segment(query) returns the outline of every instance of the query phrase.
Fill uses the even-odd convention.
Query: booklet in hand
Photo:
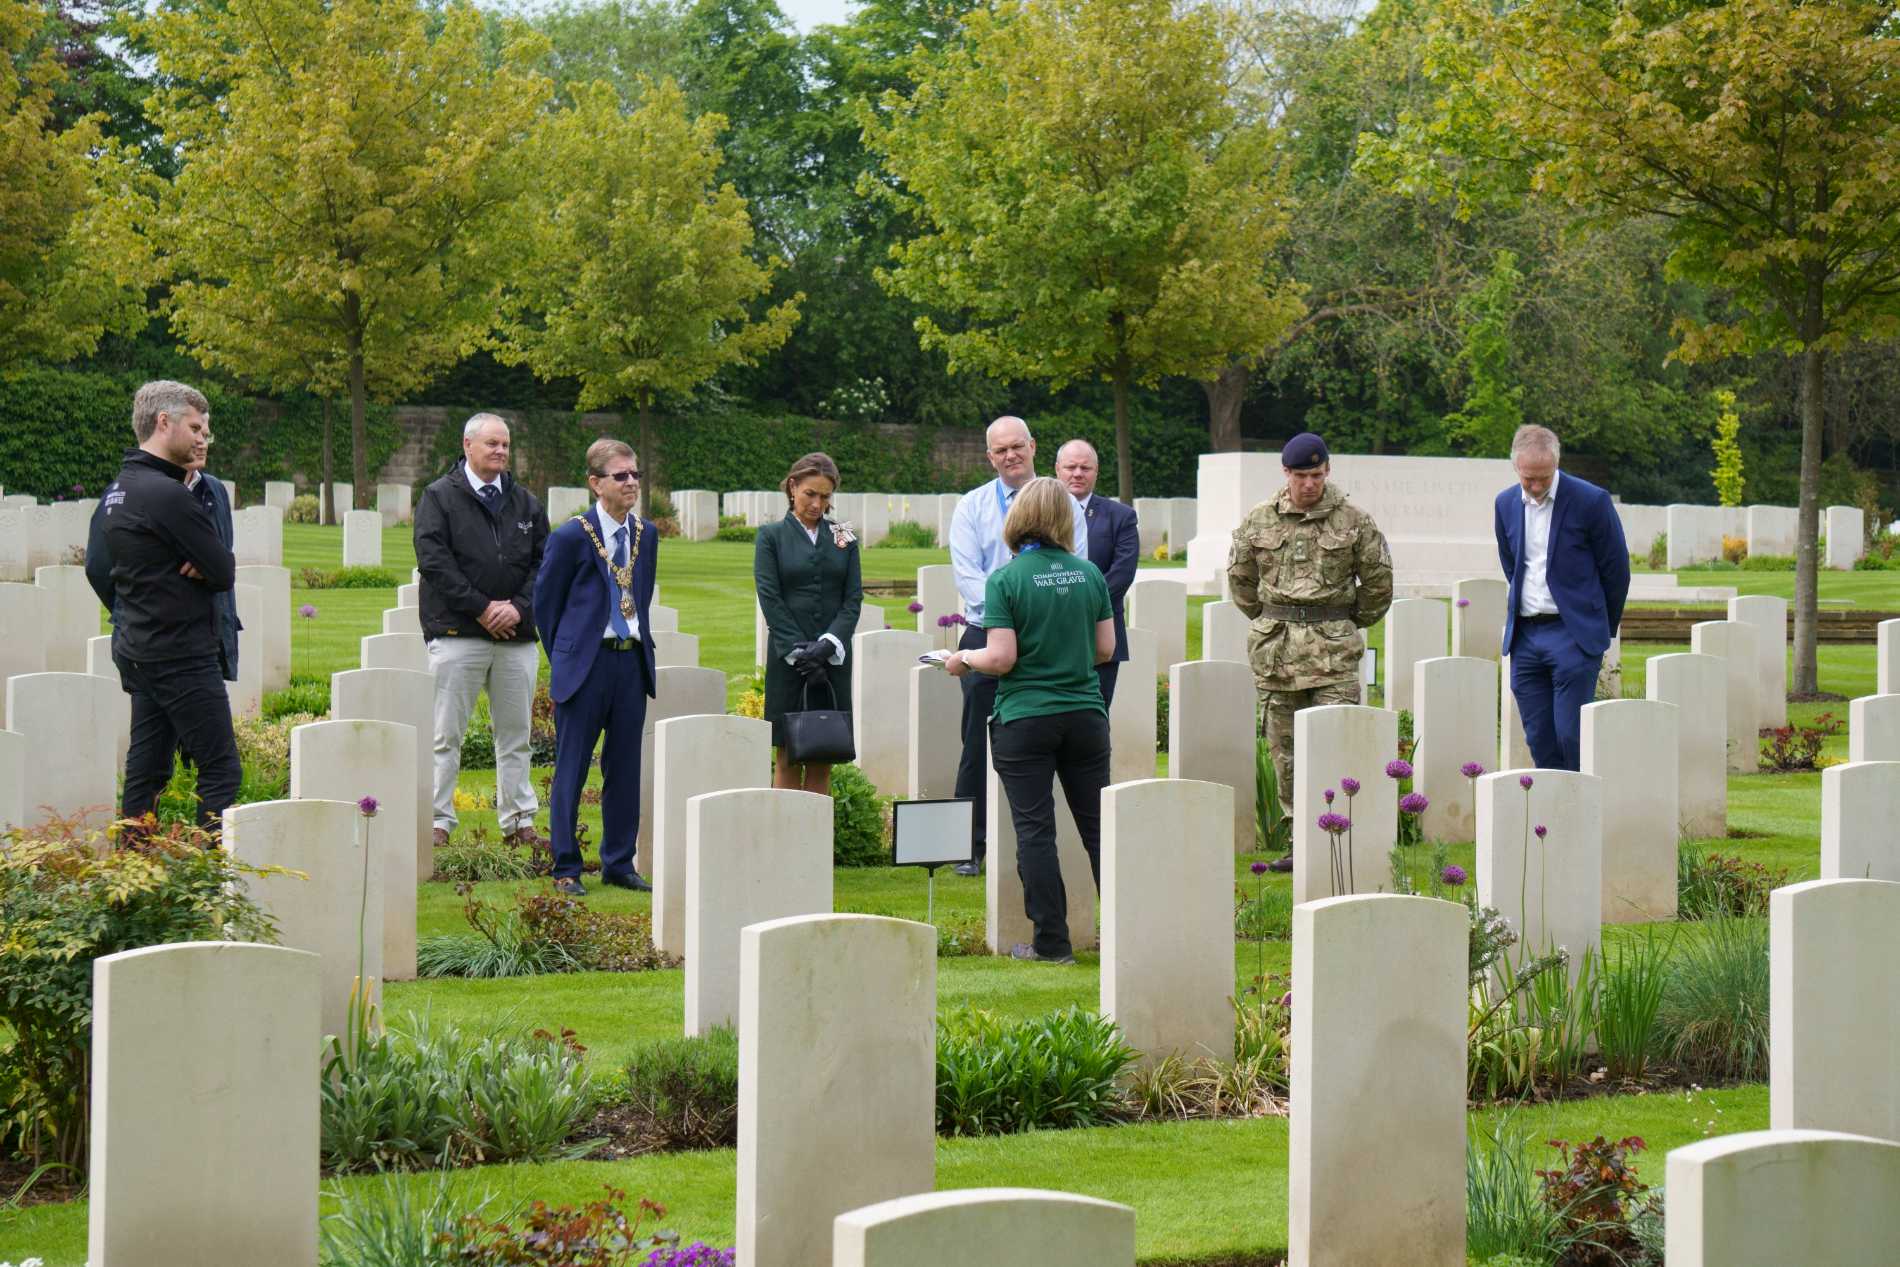
[[[953,652],[946,650],[933,650],[919,656],[917,661],[921,664],[942,668],[949,657]]]

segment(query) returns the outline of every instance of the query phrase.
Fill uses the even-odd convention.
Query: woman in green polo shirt
[[[1069,492],[1053,479],[1038,477],[1018,492],[1004,522],[1004,542],[1017,557],[987,578],[984,609],[985,647],[954,652],[944,665],[956,677],[972,669],[1000,678],[989,731],[993,761],[1008,800],[1017,838],[1017,867],[1024,889],[1024,910],[1034,926],[1034,944],[1013,946],[1013,958],[1058,963],[1074,962],[1066,919],[1067,896],[1058,860],[1053,782],[1059,778],[1099,888],[1100,795],[1110,773],[1109,723],[1094,665],[1111,659],[1116,641],[1107,584],[1096,566],[1073,553],[1074,512]]]

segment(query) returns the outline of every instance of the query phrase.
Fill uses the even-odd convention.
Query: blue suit
[[[632,579],[634,606],[642,636],[630,651],[612,650],[607,644],[610,610],[619,597],[611,575],[582,522],[588,523],[608,550],[615,548],[594,506],[579,517],[562,524],[550,534],[532,598],[536,624],[550,663],[550,693],[556,705],[556,757],[550,792],[550,830],[556,878],[579,877],[582,863],[576,835],[579,800],[596,744],[606,732],[599,759],[603,775],[600,853],[603,876],[614,877],[633,874],[640,814],[640,760],[647,700],[655,695],[657,679],[648,615],[656,574],[659,535],[654,525],[630,514],[628,524],[639,533],[639,552]]]
[[[1554,491],[1545,568],[1547,586],[1558,610],[1555,618],[1527,618],[1520,615],[1525,572],[1525,515],[1521,490],[1516,485],[1501,492],[1495,502],[1494,528],[1503,572],[1510,580],[1502,647],[1512,658],[1512,689],[1524,723],[1527,743],[1539,768],[1579,769],[1581,709],[1593,700],[1602,658],[1619,626],[1631,581],[1627,546],[1614,505],[1605,491],[1567,472],[1559,474]]]
[[[1137,515],[1133,508],[1098,495],[1092,495],[1084,511],[1088,534],[1085,557],[1103,573],[1109,589],[1115,632],[1115,651],[1110,661],[1096,667],[1105,705],[1112,702],[1119,663],[1128,659],[1125,619],[1125,596],[1135,576],[1140,554]]]

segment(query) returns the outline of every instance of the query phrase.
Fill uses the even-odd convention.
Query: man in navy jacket
[[[1511,685],[1537,767],[1576,770],[1580,767],[1581,709],[1593,700],[1602,658],[1619,626],[1630,584],[1629,558],[1620,522],[1607,492],[1577,477],[1559,475],[1560,444],[1555,434],[1543,426],[1525,425],[1512,438],[1512,461],[1520,483],[1499,493],[1495,503],[1495,535],[1509,591],[1502,644],[1511,658]]]
[[[648,614],[657,570],[658,528],[636,514],[641,472],[632,448],[620,441],[601,438],[586,451],[588,482],[597,499],[593,507],[551,532],[533,592],[533,616],[550,663],[550,694],[555,704],[556,752],[549,801],[554,883],[558,892],[582,896],[582,862],[576,836],[579,800],[597,742],[602,744],[601,881],[617,887],[646,891],[651,887],[634,867],[640,815],[641,744],[648,699],[656,695],[657,675]]]
[[[1119,664],[1129,659],[1123,602],[1136,573],[1140,553],[1136,511],[1115,501],[1094,495],[1099,473],[1099,456],[1087,440],[1073,438],[1058,449],[1054,473],[1082,507],[1089,536],[1083,548],[1076,549],[1102,572],[1109,588],[1116,642],[1113,658],[1096,667],[1105,706],[1112,703]]]

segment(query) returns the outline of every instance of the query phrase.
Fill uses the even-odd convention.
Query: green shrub
[[[1279,795],[1277,771],[1273,761],[1270,742],[1263,736],[1256,739],[1256,849],[1267,854],[1284,854],[1291,852],[1292,823],[1283,816]]]
[[[992,1013],[967,1007],[940,1022],[937,1046],[937,1131],[947,1135],[987,1135],[1038,1129],[1097,1126],[1121,1119],[1126,1109],[1118,1081],[1137,1058],[1110,1019],[1072,1007],[1041,1018],[1006,1022]]]
[[[0,851],[0,928],[5,929],[5,953],[0,955],[0,1028],[12,1034],[12,1044],[0,1049],[0,1154],[20,1157],[33,1165],[51,1161],[83,1168],[88,1145],[93,961],[103,956],[152,945],[211,940],[273,942],[273,921],[245,894],[244,876],[265,874],[237,861],[189,824],[173,825],[113,850],[99,837],[56,822],[14,835]]]
[[[316,524],[321,521],[321,501],[315,494],[298,494],[291,499],[285,515],[285,523]]]
[[[1638,938],[1620,940],[1613,954],[1605,953],[1600,1018],[1596,1029],[1602,1058],[1612,1077],[1641,1078],[1658,1047],[1657,1018],[1667,980],[1667,962],[1674,944],[1674,935],[1662,936],[1652,927]]]
[[[625,1210],[626,1192],[608,1185],[604,1197],[580,1207],[536,1201],[506,1218],[492,1221],[477,1215],[464,1215],[447,1244],[452,1262],[470,1267],[652,1267],[695,1264],[717,1267],[732,1263],[732,1251],[716,1251],[700,1243],[678,1251],[676,1235],[643,1230],[648,1221],[664,1217],[664,1208],[646,1199]]]
[[[242,779],[237,797],[238,804],[288,798],[289,792],[289,757],[290,733],[296,726],[318,720],[314,715],[293,713],[272,718],[239,718],[234,723],[235,738],[242,763]]]
[[[1791,572],[1796,570],[1796,558],[1791,555],[1751,555],[1746,556],[1741,563],[1742,570],[1753,572]]]
[[[984,956],[991,953],[987,941],[987,924],[981,916],[949,917],[938,921],[938,958]]]
[[[747,524],[743,516],[730,516],[722,515],[714,538],[719,541],[751,543],[755,541],[758,529]]]
[[[486,830],[478,828],[454,837],[434,850],[434,878],[438,880],[476,882],[499,880],[527,880],[535,874],[533,861],[524,850],[488,834]]]
[[[653,945],[650,915],[644,912],[615,912],[591,909],[579,899],[555,893],[516,892],[513,907],[498,907],[477,896],[466,880],[456,887],[464,899],[464,915],[475,933],[426,938],[418,942],[418,975],[430,977],[455,976],[489,978],[571,971],[629,972],[676,966],[675,962]]]
[[[1667,568],[1667,555],[1668,539],[1667,532],[1656,534],[1649,548],[1647,555],[1647,563],[1652,570],[1661,571]]]
[[[460,767],[465,770],[495,769],[497,758],[492,731],[486,722],[475,720],[466,729],[461,746]]]
[[[300,573],[301,585],[307,589],[365,589],[394,588],[400,583],[396,573],[382,567],[348,566],[335,569],[302,568]]]
[[[890,523],[886,537],[873,548],[934,548],[938,545],[934,529],[917,523],[902,521]]]
[[[1466,1156],[1468,1261],[1492,1267],[1555,1267],[1572,1241],[1561,1220],[1542,1202],[1528,1135],[1504,1118],[1488,1124],[1476,1118],[1469,1130]]]
[[[1169,752],[1169,727],[1170,705],[1169,678],[1165,674],[1158,676],[1156,695],[1156,752]]]
[[[550,1161],[582,1157],[599,1142],[566,1143],[592,1108],[596,1097],[579,1048],[569,1033],[556,1037],[541,1030],[530,1036],[471,1035],[412,1016],[409,1030],[376,1033],[352,1059],[337,1052],[326,1063],[320,1087],[321,1152],[325,1166],[336,1172],[446,1168],[475,1162]]]
[[[1725,855],[1697,844],[1683,843],[1678,851],[1678,918],[1686,921],[1741,917],[1767,918],[1771,891],[1789,882],[1786,868],[1775,868],[1735,855]]]
[[[1704,1076],[1763,1082],[1768,1077],[1770,977],[1768,920],[1760,919],[1715,918],[1704,922],[1705,936],[1685,937],[1683,946],[1671,959],[1658,1017],[1659,1038],[1676,1061]]]
[[[485,1199],[471,1209],[454,1198],[446,1174],[430,1187],[424,1201],[420,1185],[386,1174],[376,1186],[356,1185],[334,1191],[336,1210],[324,1217],[320,1228],[319,1267],[456,1267],[450,1241],[465,1214],[480,1214],[489,1202]]]
[[[737,1143],[739,1065],[736,1031],[721,1025],[700,1036],[657,1040],[642,1045],[627,1065],[627,1099],[641,1143],[658,1149],[729,1148]]]
[[[885,800],[878,795],[874,786],[855,764],[840,764],[831,769],[831,789],[834,805],[834,865],[852,867],[889,865],[891,855],[885,843]]]
[[[1236,895],[1236,939],[1249,941],[1283,941],[1291,938],[1292,899],[1290,887],[1274,884],[1256,885],[1256,893],[1250,895],[1240,888]]]
[[[304,715],[318,719],[327,718],[330,708],[330,685],[328,681],[309,678],[294,678],[286,689],[265,694],[262,699],[261,716],[268,721],[291,715]]]

